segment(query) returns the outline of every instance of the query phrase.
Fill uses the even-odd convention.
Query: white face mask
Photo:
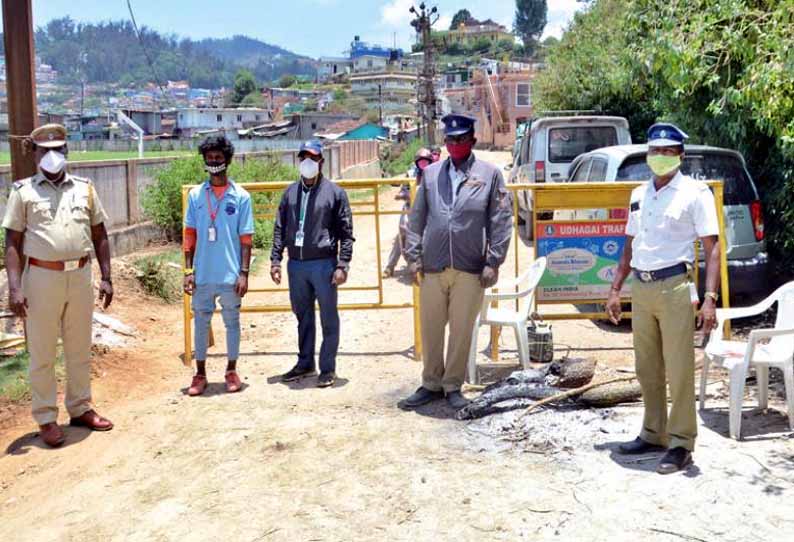
[[[313,179],[318,175],[319,171],[319,163],[309,158],[305,158],[300,164],[299,169],[301,176],[306,179]]]
[[[55,151],[49,151],[44,156],[39,163],[39,167],[44,171],[53,175],[58,174],[63,170],[66,164],[66,157],[62,153]]]

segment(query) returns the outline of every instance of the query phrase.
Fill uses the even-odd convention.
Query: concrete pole
[[[26,136],[38,125],[36,99],[35,66],[35,53],[33,41],[32,0],[2,0],[2,7],[6,69],[7,94],[9,121],[9,135]],[[16,138],[10,138],[12,178],[17,180],[35,175],[36,167],[32,153],[24,155],[22,141]]]

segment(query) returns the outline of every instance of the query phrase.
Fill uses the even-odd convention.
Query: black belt
[[[684,263],[680,263],[669,267],[652,271],[644,271],[633,269],[635,277],[641,282],[646,283],[662,280],[682,274],[686,274],[688,271],[688,266]]]

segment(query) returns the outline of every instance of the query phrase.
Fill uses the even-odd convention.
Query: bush
[[[404,175],[410,169],[413,164],[414,156],[419,149],[424,146],[424,140],[416,139],[407,144],[399,144],[392,147],[386,159],[384,169],[389,176],[397,176]]]
[[[169,303],[177,301],[180,297],[182,285],[180,270],[167,265],[171,263],[180,263],[181,254],[177,250],[165,253],[141,258],[135,261],[136,277],[147,294],[158,297]]]
[[[208,177],[203,169],[203,159],[198,155],[193,157],[176,159],[157,173],[155,183],[144,192],[142,203],[146,214],[159,226],[165,229],[171,240],[181,240],[183,220],[182,199],[182,186],[202,182]],[[248,158],[243,162],[236,159],[229,169],[230,178],[243,185],[252,182],[292,181],[298,178],[299,174],[296,168],[282,163],[272,158],[258,159]],[[272,241],[273,219],[255,218],[254,246],[261,249],[268,248]],[[282,193],[278,192],[263,192],[252,194],[252,200],[255,216],[259,208],[276,206]]]

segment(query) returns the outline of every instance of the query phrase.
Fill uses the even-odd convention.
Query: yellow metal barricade
[[[412,299],[404,303],[384,303],[381,257],[381,241],[380,220],[382,216],[406,214],[401,210],[381,210],[380,191],[384,187],[410,184],[412,199],[416,190],[414,178],[392,178],[390,179],[369,179],[341,181],[334,181],[337,185],[347,190],[368,191],[372,194],[370,199],[350,201],[353,216],[374,216],[376,240],[376,254],[373,260],[376,266],[377,283],[372,285],[339,287],[339,291],[364,291],[377,292],[378,299],[377,303],[351,303],[338,305],[339,310],[381,310],[412,309],[414,318],[414,353],[417,360],[422,360],[421,337],[419,318],[419,296],[418,287],[414,284]],[[274,205],[254,205],[254,219],[273,219],[278,209],[278,202],[283,192],[293,182],[268,182],[266,183],[246,183],[241,185],[253,196],[259,193],[274,193],[277,195]],[[191,326],[192,314],[190,296],[183,293],[184,339],[184,365],[190,365],[192,361],[192,331]],[[246,306],[244,303],[240,312],[251,313],[291,312],[291,305]],[[280,287],[271,288],[249,288],[248,293],[270,293],[289,292],[288,288]],[[187,210],[188,194],[194,185],[185,185],[182,192],[183,217]],[[354,254],[354,259],[362,257]],[[183,269],[186,264],[183,257]]]

